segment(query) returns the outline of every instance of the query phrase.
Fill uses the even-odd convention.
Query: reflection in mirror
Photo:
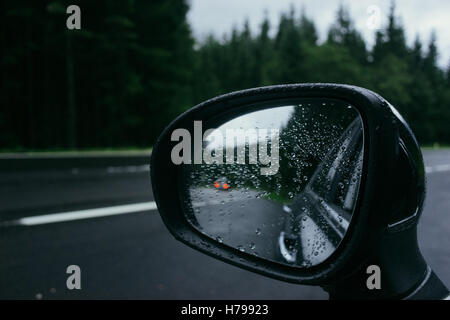
[[[309,267],[321,263],[336,250],[346,233],[350,224],[359,190],[363,157],[363,125],[357,109],[341,101],[322,99],[309,99],[283,105],[260,106],[256,111],[225,120],[222,125],[204,132],[202,151],[203,160],[201,164],[183,165],[184,184],[187,188],[184,201],[185,214],[192,225],[206,235],[238,250],[280,263],[298,267]]]

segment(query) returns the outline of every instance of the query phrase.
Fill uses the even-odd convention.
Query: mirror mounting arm
[[[435,300],[443,299],[449,295],[449,291],[446,287],[426,263],[419,249],[417,241],[417,228],[415,226],[401,232],[397,232],[393,233],[385,232],[380,240],[375,246],[370,257],[356,272],[347,277],[342,277],[336,282],[330,285],[321,286],[323,289],[328,292],[330,296],[330,300],[353,299],[357,300],[362,299],[374,299]],[[374,288],[369,290],[367,283],[372,274],[368,271],[368,267],[373,265],[378,266],[380,271],[380,289]]]

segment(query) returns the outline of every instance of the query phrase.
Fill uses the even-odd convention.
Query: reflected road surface
[[[278,246],[278,239],[280,234],[283,230],[284,222],[287,214],[283,209],[282,205],[258,196],[258,192],[251,190],[231,190],[227,191],[213,190],[207,190],[204,188],[192,188],[190,192],[193,203],[194,215],[194,226],[202,232],[212,238],[221,241],[225,244],[257,256],[278,262],[287,263],[277,252]]]
[[[176,241],[169,233],[163,224],[157,210],[149,209],[153,200],[148,171],[142,170],[110,170],[101,168],[22,173],[0,173],[0,289],[0,298],[49,299],[268,299],[327,299],[327,294],[321,288],[290,284],[264,277],[221,262],[200,253]],[[426,260],[446,285],[450,285],[450,150],[423,151],[427,168],[427,197],[423,215],[419,225],[419,243]],[[81,267],[81,290],[67,290],[66,285],[66,268],[73,264]],[[86,219],[76,220],[71,219],[57,223],[45,223],[46,214],[68,212],[85,215]],[[15,221],[30,216],[45,216],[33,225],[6,225],[4,221]],[[130,204],[144,204],[143,211],[124,213]],[[116,214],[104,215],[114,211],[117,206],[121,206]],[[107,208],[100,213],[92,210],[96,208]]]

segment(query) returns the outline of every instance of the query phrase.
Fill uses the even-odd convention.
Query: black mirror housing
[[[281,280],[301,284],[320,285],[330,292],[331,296],[344,296],[338,288],[345,288],[348,297],[405,297],[411,294],[411,288],[421,282],[429,271],[419,251],[416,236],[416,227],[422,208],[425,193],[424,164],[419,146],[408,125],[395,109],[379,95],[367,89],[347,85],[318,83],[282,85],[257,88],[235,92],[217,97],[193,107],[174,120],[162,133],[153,149],[151,164],[151,177],[155,200],[164,223],[175,238],[189,246],[216,258],[239,267]],[[219,242],[198,231],[187,220],[183,212],[182,182],[180,168],[171,161],[171,150],[174,144],[171,140],[171,134],[175,129],[182,128],[193,134],[193,121],[209,121],[217,119],[248,113],[253,106],[270,101],[294,100],[298,98],[317,98],[338,99],[349,103],[358,110],[363,123],[364,135],[364,158],[359,193],[352,221],[341,245],[323,263],[304,269],[280,264],[243,252]],[[381,290],[369,291],[365,285],[366,269],[369,264],[378,264],[383,272],[384,286]],[[356,281],[361,284],[349,287],[344,284]],[[402,196],[408,196],[407,201],[398,201]],[[402,261],[414,261],[406,266]],[[390,279],[397,278],[394,284]]]

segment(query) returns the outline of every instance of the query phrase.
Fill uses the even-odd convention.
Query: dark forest
[[[278,25],[272,27],[266,18],[256,33],[251,33],[248,21],[222,38],[211,36],[201,41],[194,40],[186,17],[189,7],[187,1],[177,0],[77,1],[81,11],[81,30],[67,30],[66,25],[68,0],[41,1],[6,0],[1,2],[0,34],[1,52],[0,110],[0,151],[53,150],[107,148],[147,148],[152,146],[162,129],[177,115],[199,102],[223,93],[253,87],[287,83],[316,82],[333,82],[357,85],[374,90],[390,101],[402,114],[411,126],[421,144],[450,144],[450,69],[444,70],[438,66],[437,33],[433,33],[428,43],[423,43],[418,36],[410,47],[407,43],[404,29],[399,20],[393,4],[385,26],[376,32],[376,42],[370,49],[361,34],[355,28],[346,7],[340,7],[324,41],[319,42],[315,23],[302,12],[293,9],[283,14]],[[269,36],[271,28],[276,31],[274,36]]]

